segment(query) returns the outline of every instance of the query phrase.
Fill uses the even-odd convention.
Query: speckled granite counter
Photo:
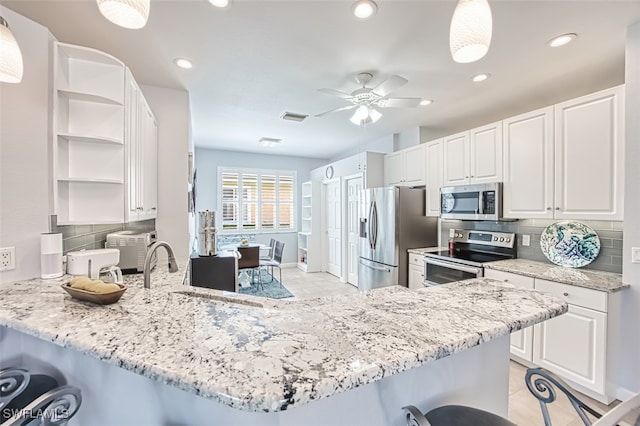
[[[415,291],[400,287],[391,287],[354,295],[299,301],[279,301],[182,286],[182,274],[167,274],[164,264],[152,276],[152,289],[142,289],[141,277],[127,277],[129,288],[118,304],[98,306],[74,300],[59,288],[61,280],[44,281],[36,280],[0,285],[0,324],[152,379],[242,410],[267,412],[283,410],[355,388],[465,350],[566,312],[566,302],[547,294],[518,288],[492,280],[476,279]]]
[[[425,253],[432,252],[436,252],[446,250],[448,249],[445,247],[430,247],[426,248],[420,248],[408,249],[407,252],[421,255]]]
[[[543,279],[607,292],[614,292],[629,286],[622,283],[622,275],[613,273],[583,269],[577,269],[557,266],[553,264],[533,261],[522,259],[514,259],[488,263],[483,266],[486,268],[523,275],[535,278]]]

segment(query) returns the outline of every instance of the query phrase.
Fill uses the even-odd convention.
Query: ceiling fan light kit
[[[352,9],[353,14],[360,20],[365,20],[370,18],[377,13],[378,8],[376,3],[372,0],[358,0],[353,4]]]
[[[450,33],[450,49],[453,60],[459,63],[468,63],[476,61],[485,56],[488,51],[491,42],[492,34],[492,16],[490,7],[487,0],[458,0],[451,22]]]
[[[129,29],[139,29],[145,26],[149,16],[150,6],[150,0],[96,0],[100,11],[104,17],[116,25]]]
[[[21,82],[23,75],[23,61],[20,49],[14,36],[10,29],[6,20],[0,16],[0,82],[17,83]]]

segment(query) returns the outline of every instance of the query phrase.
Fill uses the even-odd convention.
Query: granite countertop
[[[429,247],[425,248],[418,248],[408,249],[407,252],[421,255],[425,253],[442,251],[444,250],[448,250],[448,248],[446,247]]]
[[[285,410],[345,391],[456,353],[566,312],[568,307],[563,300],[535,290],[527,290],[493,280],[476,279],[416,290],[395,286],[358,294],[297,301],[279,301],[182,285],[185,265],[183,260],[181,273],[167,274],[166,264],[160,264],[152,274],[152,289],[143,289],[141,275],[127,277],[128,289],[118,303],[101,307],[73,299],[58,286],[66,280],[32,280],[0,285],[0,324],[74,350],[155,380],[242,410],[266,412]]]
[[[614,292],[630,286],[623,283],[621,274],[583,269],[579,269],[557,266],[553,264],[521,259],[507,260],[492,262],[484,264],[485,268],[491,269],[523,275],[535,278],[543,279],[596,290],[608,292]]]

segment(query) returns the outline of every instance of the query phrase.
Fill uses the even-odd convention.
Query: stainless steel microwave
[[[490,183],[486,184],[465,185],[446,187],[442,187],[440,191],[440,204],[441,218],[446,219],[473,220],[489,220],[496,221],[501,219],[502,215],[502,183]]]

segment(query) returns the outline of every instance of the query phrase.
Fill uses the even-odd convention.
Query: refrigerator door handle
[[[377,241],[378,221],[377,208],[377,204],[375,201],[372,203],[373,217],[372,229],[373,233],[372,244],[372,249],[376,250]]]
[[[375,203],[371,202],[369,208],[369,215],[368,228],[369,226],[368,238],[369,244],[371,249],[374,249],[373,239],[373,208],[374,204]]]
[[[391,272],[391,269],[389,268],[383,267],[379,267],[371,265],[360,260],[360,264],[371,269],[384,272]]]

